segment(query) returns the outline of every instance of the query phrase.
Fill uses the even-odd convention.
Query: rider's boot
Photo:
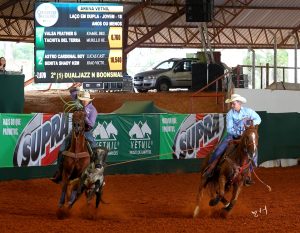
[[[63,156],[61,152],[59,152],[58,159],[57,158],[58,166],[58,170],[57,170],[52,178],[50,178],[50,180],[57,184],[59,184],[61,182],[62,178],[63,162]]]

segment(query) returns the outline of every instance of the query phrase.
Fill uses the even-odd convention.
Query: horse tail
[[[196,206],[194,210],[193,216],[194,218],[197,217],[200,211],[200,203],[203,196],[203,190],[207,184],[207,178],[204,176],[203,175],[205,171],[207,166],[208,166],[209,159],[211,155],[211,154],[207,156],[201,166],[200,171],[201,177],[197,193],[196,198]]]
[[[198,191],[196,195],[196,206],[194,210],[193,216],[194,218],[197,217],[200,211],[200,203],[203,196],[203,189],[206,183],[206,178],[202,176],[200,181],[199,188],[198,186]],[[202,175],[202,173],[200,174]]]
[[[196,197],[196,206],[193,213],[193,217],[196,218],[198,215],[200,211],[200,206],[199,208],[200,202],[200,190],[199,192],[200,187],[199,187]]]

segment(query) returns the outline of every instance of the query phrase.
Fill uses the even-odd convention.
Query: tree
[[[18,59],[23,60],[21,59],[30,60],[34,61],[34,48],[33,44],[27,43],[17,43],[14,47],[13,51],[13,55],[15,59]]]
[[[270,66],[273,66],[274,60],[274,55],[273,50],[256,50],[255,53],[255,64],[258,65],[266,65],[266,63],[269,63]],[[286,50],[280,50],[277,50],[277,66],[287,66],[288,64],[288,54]],[[243,64],[246,65],[252,65],[252,53],[249,52],[245,58],[243,60]]]
[[[255,65],[258,66],[266,66],[267,63],[272,67],[274,66],[274,51],[269,49],[270,50],[255,50]],[[288,66],[288,52],[285,50],[279,49],[281,50],[277,50],[277,68],[278,66],[282,66],[284,67]],[[256,86],[261,83],[261,79],[263,79],[263,83],[266,83],[264,79],[264,77],[260,77],[261,73],[261,72],[260,68],[256,68],[255,73],[255,80]],[[243,60],[243,64],[246,65],[252,65],[252,52],[249,52],[245,58]],[[243,69],[243,73],[248,75],[249,76],[249,80],[253,80],[250,78],[252,74],[252,69],[250,68],[248,69]],[[277,80],[282,82],[283,78],[283,72],[281,72],[277,70]],[[271,67],[269,71],[270,83],[272,83],[274,73],[272,68]],[[263,76],[267,72],[263,69]]]

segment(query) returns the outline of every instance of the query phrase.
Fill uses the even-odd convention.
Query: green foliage
[[[271,66],[273,66],[274,60],[274,51],[272,50],[256,50],[255,53],[255,64],[265,66],[267,62]],[[277,66],[287,66],[288,64],[288,52],[285,50],[277,50]],[[246,65],[252,65],[252,52],[249,52],[247,56],[243,60],[243,64]]]
[[[5,53],[4,48],[4,43],[0,43],[0,57],[4,56]]]
[[[15,59],[19,59],[34,60],[34,48],[33,44],[29,43],[18,43],[14,46],[13,51],[13,55]]]

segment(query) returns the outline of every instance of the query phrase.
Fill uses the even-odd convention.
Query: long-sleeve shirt
[[[226,114],[227,133],[233,136],[233,137],[237,137],[241,135],[245,129],[245,125],[248,125],[247,121],[251,120],[253,121],[253,125],[258,125],[261,123],[261,119],[259,115],[253,110],[249,108],[243,107],[242,106],[239,112],[232,109]]]
[[[89,126],[87,127],[91,129],[94,127],[96,121],[97,113],[98,115],[96,108],[92,105],[94,104],[90,103],[88,105],[84,107],[84,109],[86,113],[85,123]]]
[[[87,106],[84,107],[84,110],[86,114],[85,122],[88,130],[90,130],[94,127],[96,120],[97,115],[98,113],[96,109],[93,105],[91,101]],[[71,97],[73,100],[77,100],[77,95],[78,91],[74,89],[70,90]]]

